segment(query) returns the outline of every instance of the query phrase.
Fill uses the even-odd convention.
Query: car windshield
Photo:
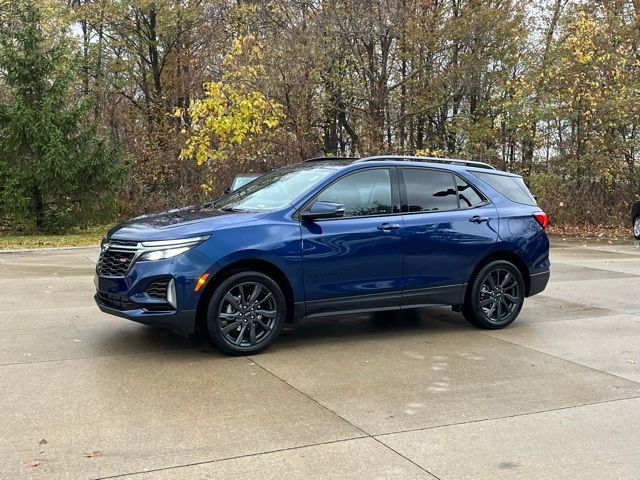
[[[237,175],[234,179],[231,186],[230,190],[233,191],[245,185],[255,179],[259,177],[261,175],[255,174],[248,174],[246,175]]]
[[[224,196],[215,203],[214,207],[222,210],[235,211],[270,211],[282,208],[290,204],[304,192],[336,170],[337,165],[318,165],[311,167],[303,164],[282,168],[262,176],[258,179]]]

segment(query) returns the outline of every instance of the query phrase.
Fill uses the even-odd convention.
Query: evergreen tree
[[[118,148],[97,132],[97,128],[89,119],[90,102],[85,98],[74,97],[73,81],[77,72],[75,60],[67,32],[56,32],[54,36],[46,35],[41,26],[41,13],[29,0],[12,3],[12,21],[4,24],[0,37],[0,75],[7,93],[0,97],[0,221],[15,229],[27,230],[60,231],[72,226],[105,220],[113,216],[117,208],[117,199],[126,165],[122,159]]]

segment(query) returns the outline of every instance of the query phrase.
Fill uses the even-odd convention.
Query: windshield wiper
[[[226,212],[229,212],[244,213],[248,212],[248,210],[240,209],[232,207],[226,207],[224,208],[219,209]]]

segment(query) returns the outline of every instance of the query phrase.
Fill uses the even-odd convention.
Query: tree
[[[4,24],[0,37],[0,74],[7,91],[6,99],[0,100],[0,217],[16,228],[26,230],[59,231],[71,226],[112,218],[117,209],[117,198],[126,163],[121,157],[119,149],[98,133],[96,126],[87,119],[91,104],[84,98],[74,102],[72,90],[76,61],[64,30],[55,36],[45,36],[41,27],[41,14],[33,2],[21,0],[11,5],[12,21]]]
[[[634,192],[638,174],[635,165],[638,145],[637,128],[640,122],[640,109],[637,104],[640,92],[637,28],[630,4],[604,1],[570,7],[562,19],[564,35],[554,44],[554,54],[548,63],[543,92],[547,106],[540,119],[541,123],[555,126],[549,135],[552,146],[548,170],[536,180],[550,210],[560,221],[607,222],[619,212],[627,209]]]
[[[75,51],[81,65],[69,89],[94,101],[93,116],[100,132],[109,132],[135,160],[121,193],[130,214],[196,201],[204,196],[200,186],[204,183],[220,194],[237,171],[258,172],[320,154],[418,153],[485,160],[523,175],[535,188],[542,206],[560,221],[618,221],[640,185],[638,162],[640,35],[640,0],[366,0],[30,0],[41,8],[44,34],[53,45],[64,28],[75,44],[64,52]],[[8,34],[15,25],[10,0],[1,0],[0,16]],[[224,53],[235,49],[234,43],[252,47],[226,58]],[[0,81],[0,99],[10,99],[8,87]],[[178,159],[182,155],[199,157],[202,164]]]
[[[259,157],[274,139],[271,135],[280,125],[284,117],[282,105],[266,96],[253,85],[253,80],[263,73],[263,67],[259,64],[261,51],[261,47],[252,36],[243,36],[235,41],[231,52],[225,57],[224,64],[226,70],[221,81],[204,83],[204,98],[193,101],[186,111],[181,109],[176,110],[176,116],[183,118],[186,125],[183,133],[188,134],[185,147],[180,154],[183,159],[194,158],[199,165],[208,164],[215,169],[215,163],[231,159],[242,161],[244,155],[254,158]],[[248,144],[252,147],[246,150]]]

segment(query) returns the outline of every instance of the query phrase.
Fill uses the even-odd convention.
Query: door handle
[[[395,230],[400,228],[400,225],[398,224],[383,223],[377,226],[377,228],[378,230],[385,231]]]
[[[468,219],[470,222],[479,224],[483,222],[487,222],[490,220],[489,217],[485,217],[476,215]]]

